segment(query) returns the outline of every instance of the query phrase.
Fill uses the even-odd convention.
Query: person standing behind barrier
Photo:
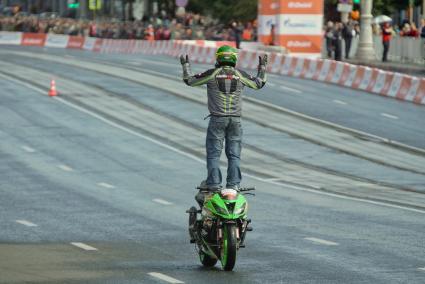
[[[382,60],[383,62],[387,62],[388,60],[388,52],[390,47],[390,43],[392,35],[392,30],[391,26],[389,22],[385,22],[382,28],[382,33],[383,51],[383,56]]]
[[[326,44],[327,54],[328,58],[332,58],[333,48],[332,41],[333,43],[333,22],[329,21],[327,24],[327,26],[325,32]]]
[[[235,41],[236,47],[238,49],[240,49],[240,45],[242,36],[242,30],[240,26],[237,22],[233,22],[231,25],[231,28],[233,33],[233,37]]]
[[[349,22],[344,23],[343,27],[342,34],[345,44],[345,59],[349,59],[350,52],[351,48],[352,39],[354,35],[354,29],[353,25],[351,21],[347,21]]]
[[[156,40],[155,39],[155,32],[152,24],[149,24],[147,29],[145,31],[145,40],[152,41]]]
[[[275,25],[273,24],[271,24],[270,36],[269,43],[270,46],[274,46],[276,43],[276,34]]]
[[[411,37],[413,37],[418,38],[419,36],[419,32],[417,28],[415,23],[412,22],[411,25],[411,29],[409,35]]]
[[[342,36],[343,24],[341,23],[336,23],[333,32],[333,40],[332,44],[334,48],[334,59],[337,61],[341,61],[342,59]]]
[[[247,41],[252,41],[253,37],[253,32],[252,25],[249,21],[245,26],[245,27],[242,34],[242,40]]]

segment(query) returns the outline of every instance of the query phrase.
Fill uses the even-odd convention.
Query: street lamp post
[[[425,19],[425,0],[423,0],[422,7],[422,18]]]
[[[87,0],[80,0],[80,18],[86,19],[87,17]]]
[[[425,0],[422,0],[422,19],[425,19]]]
[[[372,23],[372,17],[373,19],[372,12],[373,0],[363,0],[361,3],[361,19],[360,36],[359,45],[357,51],[356,57],[361,61],[366,61],[375,60],[375,54],[373,42]]]

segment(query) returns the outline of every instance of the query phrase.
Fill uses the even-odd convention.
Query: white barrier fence
[[[402,62],[409,62],[421,64],[425,64],[425,39],[420,38],[402,37],[394,37],[391,41],[388,55],[390,60]],[[375,50],[379,58],[382,58],[383,48],[382,41],[381,37],[375,37],[374,40]]]

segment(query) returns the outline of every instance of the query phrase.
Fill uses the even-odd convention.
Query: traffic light
[[[362,0],[353,0],[353,4],[360,4],[360,1]]]
[[[89,0],[89,9],[92,10],[100,10],[102,7],[102,1],[100,0]]]
[[[68,8],[71,9],[78,9],[80,6],[79,0],[68,0]]]

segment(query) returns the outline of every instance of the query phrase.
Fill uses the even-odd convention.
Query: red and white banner
[[[26,46],[35,46],[44,47],[47,35],[46,34],[30,33],[24,33],[23,32],[21,45]]]
[[[284,47],[293,55],[313,57],[319,58],[321,55],[322,42],[323,14],[324,0],[259,0],[258,18],[259,26],[258,32],[260,41],[267,45],[279,45]]]
[[[274,52],[268,53],[269,59],[268,72],[289,76],[326,82],[397,99],[425,105],[425,78],[414,77],[404,74],[395,73],[368,67],[330,60],[308,58],[291,55],[287,56]],[[188,54],[193,62],[208,64],[215,64],[215,54],[217,47],[223,43],[204,41],[199,42],[195,41],[162,41],[122,40],[76,37],[77,36],[52,35],[26,33],[0,32],[0,44],[17,45],[79,49],[105,53],[138,53],[178,57],[182,54]],[[242,68],[255,69],[258,63],[258,56],[265,53],[259,51],[241,50],[239,54],[238,67]]]

